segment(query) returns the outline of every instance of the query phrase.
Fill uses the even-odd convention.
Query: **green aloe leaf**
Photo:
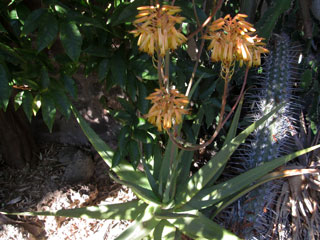
[[[142,162],[143,164],[144,170],[148,179],[148,180],[153,192],[158,196],[158,191],[159,187],[150,170],[149,167],[144,158],[143,158]]]
[[[171,170],[171,161],[176,160],[177,152],[178,154],[178,149],[176,145],[170,140],[167,145],[161,165],[159,179],[159,193],[161,196],[164,192],[167,186],[167,182],[169,177],[171,173],[170,168]]]
[[[139,240],[149,235],[152,230],[158,225],[161,220],[153,218],[154,207],[149,205],[141,215],[139,215],[137,219],[123,232],[115,239],[118,240],[129,240],[127,239],[134,240]]]
[[[104,219],[127,220],[133,220],[146,209],[147,205],[141,201],[137,200],[134,200],[129,202],[123,203],[106,205],[85,207],[86,208],[64,209],[55,211],[31,212],[12,213],[4,212],[0,212],[1,213],[7,215],[12,215],[35,216],[58,216],[80,218],[85,218]]]
[[[38,35],[37,40],[37,51],[38,53],[44,49],[45,48],[50,46],[57,37],[58,33],[58,23],[55,17],[56,16],[54,16],[50,14],[45,14],[41,19],[41,23],[40,23]]]
[[[204,166],[197,172],[192,176],[188,183],[180,185],[177,193],[176,202],[181,205],[185,203],[190,200],[196,194],[205,187],[206,184],[219,172],[220,168],[225,165],[229,158],[242,142],[257,128],[262,124],[276,112],[284,106],[284,104],[280,104],[280,105],[259,120],[252,124],[231,141],[225,144],[223,148]]]
[[[120,184],[125,185],[131,188],[134,193],[141,199],[145,202],[151,204],[156,204],[160,205],[161,203],[160,199],[149,189],[143,188],[133,182],[131,182],[123,180],[118,179],[117,177],[111,174],[110,173],[110,177],[116,182]]]
[[[167,221],[165,220],[161,220],[159,224],[156,227],[153,233],[153,239],[156,240],[161,240],[165,239],[168,240],[174,240],[176,239],[176,235],[177,229],[171,224]]]
[[[202,239],[219,240],[233,240],[239,239],[237,236],[226,230],[199,212],[197,211],[192,211],[197,216],[170,219],[166,220],[175,226],[182,232],[192,238]]]
[[[75,22],[70,21],[60,22],[60,38],[63,46],[67,54],[73,61],[77,61],[80,55],[81,51],[82,41],[82,37],[78,27]]]
[[[218,214],[225,208],[241,197],[248,193],[254,189],[265,183],[273,180],[280,179],[286,177],[296,176],[305,174],[309,173],[300,172],[298,171],[287,174],[285,171],[279,171],[281,172],[276,171],[268,174],[257,180],[252,186],[244,188],[244,189],[234,194],[220,202],[216,205],[216,209],[212,215],[212,219],[213,218]],[[310,174],[314,174],[315,173],[310,173]],[[319,170],[318,173],[316,174],[319,174]]]
[[[235,114],[232,121],[230,128],[228,132],[225,140],[223,146],[230,142],[236,135],[241,112],[242,107],[244,98],[243,96],[240,101]],[[210,181],[207,185],[207,187],[213,185],[220,176],[224,170],[226,165],[226,164],[222,167],[221,167],[217,173]]]
[[[113,155],[114,155],[114,151],[100,138],[83,118],[77,110],[71,104],[71,108],[75,116],[75,117],[84,133],[88,139],[95,149],[103,159],[107,165],[111,168]],[[143,172],[135,171],[131,164],[123,160],[117,167],[111,169],[121,178],[119,179],[129,182],[134,183],[144,189],[151,190],[148,180]]]
[[[276,168],[284,164],[293,159],[316,149],[320,147],[320,144],[312,147],[298,151],[294,153],[284,156],[263,164],[263,165],[257,167],[246,172],[223,183],[204,189],[197,194],[188,204],[190,206],[196,209],[200,209],[205,208],[211,206],[236,193],[243,189],[245,192],[245,188],[249,186],[260,178]]]

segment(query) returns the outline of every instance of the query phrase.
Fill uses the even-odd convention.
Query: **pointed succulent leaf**
[[[204,188],[207,183],[219,172],[219,169],[225,165],[229,158],[233,153],[246,138],[257,128],[262,124],[276,112],[284,106],[284,104],[280,104],[280,105],[271,111],[266,115],[259,120],[252,124],[238,135],[237,137],[233,138],[230,142],[225,144],[223,148],[204,166],[197,172],[192,176],[188,183],[180,185],[177,194],[176,201],[179,205],[185,203],[190,200],[197,193]]]
[[[182,232],[188,236],[195,239],[199,239],[224,240],[236,240],[240,239],[237,236],[223,228],[219,225],[203,215],[202,213],[193,211],[196,216],[179,218],[168,219],[166,220],[176,227]]]
[[[206,188],[199,192],[187,205],[191,206],[196,209],[202,209],[211,206],[232,195],[236,193],[240,190],[244,190],[253,183],[271,171],[280,166],[295,158],[314,150],[320,147],[320,144],[312,147],[298,151],[294,153],[284,156],[263,164],[262,165],[250,170],[223,183]]]
[[[27,212],[15,213],[1,212],[2,214],[9,215],[35,216],[58,216],[80,218],[86,218],[103,219],[126,220],[133,220],[145,210],[147,206],[146,204],[139,200],[135,200],[124,203],[114,204],[97,206],[93,206],[81,208],[69,209],[64,209],[51,212],[52,211],[34,212]]]
[[[123,232],[115,239],[118,240],[129,240],[127,239],[137,240],[142,239],[150,234],[153,229],[159,224],[161,220],[157,219],[156,220],[153,216],[154,211],[155,211],[153,206],[149,205],[145,210],[145,211],[141,213],[133,223]]]

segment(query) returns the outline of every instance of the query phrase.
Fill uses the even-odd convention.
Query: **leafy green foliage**
[[[259,36],[269,39],[271,36],[272,32],[274,29],[279,18],[285,11],[289,9],[290,6],[292,1],[290,0],[278,0],[273,2],[273,6],[267,9],[263,16],[257,24],[257,27]]]
[[[115,181],[130,187],[140,200],[122,204],[49,212],[25,213],[21,215],[50,215],[134,220],[132,225],[121,234],[117,239],[139,239],[150,236],[156,239],[180,239],[182,233],[196,239],[238,239],[237,237],[206,217],[202,211],[209,207],[214,207],[217,213],[265,180],[264,176],[277,167],[300,155],[318,148],[317,146],[276,159],[222,183],[220,178],[229,159],[243,141],[256,129],[269,119],[281,106],[273,110],[237,135],[238,125],[244,126],[240,118],[241,103],[231,121],[227,122],[217,139],[208,147],[217,154],[202,162],[197,152],[181,150],[165,135],[144,119],[150,107],[150,102],[145,98],[158,87],[157,59],[152,59],[148,55],[138,52],[137,41],[130,32],[138,7],[150,3],[146,0],[124,1],[44,1],[41,9],[29,10],[24,1],[12,1],[10,7],[4,3],[0,3],[0,12],[7,24],[0,26],[0,108],[6,109],[13,87],[18,90],[14,97],[15,109],[22,107],[29,121],[41,109],[43,120],[52,132],[57,109],[67,118],[73,113],[88,139],[113,172],[111,176]],[[200,139],[206,139],[215,130],[221,105],[224,81],[219,80],[220,63],[211,63],[205,49],[199,60],[191,59],[189,51],[199,51],[202,39],[201,31],[192,41],[187,42],[179,49],[170,55],[170,83],[178,88],[181,93],[186,92],[189,79],[194,76],[194,83],[189,94],[192,110],[181,126],[175,126],[182,135],[176,137],[196,145]],[[123,126],[118,135],[118,148],[114,151],[98,137],[70,102],[70,97],[77,101],[77,87],[72,75],[80,70],[87,75],[94,73],[106,90],[118,85],[124,93],[118,101],[122,107],[118,110],[108,109],[116,120]],[[242,7],[249,10],[256,9],[250,15],[252,21],[258,20],[257,28],[259,35],[268,39],[285,20],[286,11],[291,11],[291,0],[262,1],[273,4],[264,9],[251,5],[250,1],[244,1]],[[178,1],[174,1],[182,10],[181,14],[185,19],[182,26],[183,31],[186,35],[193,31],[207,19],[213,6],[211,2],[204,6],[202,1]],[[229,101],[233,105],[243,80],[243,70],[236,65],[234,79],[229,82]],[[238,1],[232,0],[225,3],[215,16],[238,13],[240,5]],[[317,84],[312,78],[317,69],[307,69],[302,78],[302,83],[306,91]],[[192,164],[200,161],[203,166],[195,170]],[[230,113],[231,107],[226,104],[226,112]],[[194,70],[196,60],[199,67]]]

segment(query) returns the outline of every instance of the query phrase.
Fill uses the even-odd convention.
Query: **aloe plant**
[[[320,147],[320,144],[285,156],[277,157],[224,182],[216,182],[231,156],[249,135],[274,119],[274,114],[281,112],[285,104],[280,102],[277,107],[266,109],[262,116],[236,136],[243,99],[239,97],[239,103],[223,145],[221,149],[203,166],[190,176],[190,171],[194,151],[210,144],[222,128],[227,118],[223,119],[225,111],[229,81],[232,77],[236,61],[241,59],[241,64],[247,64],[246,76],[250,66],[260,65],[260,54],[268,52],[263,47],[262,39],[254,35],[255,30],[252,25],[244,21],[245,15],[241,14],[232,18],[228,15],[224,18],[214,21],[210,28],[210,33],[207,37],[211,42],[213,61],[221,61],[222,68],[220,75],[224,82],[224,91],[218,125],[214,134],[205,144],[197,145],[179,142],[181,125],[176,124],[183,123],[183,115],[188,111],[184,108],[191,98],[197,84],[192,85],[194,76],[190,79],[188,87],[188,94],[184,95],[177,92],[172,93],[169,79],[170,51],[176,48],[176,44],[168,49],[162,41],[167,41],[163,34],[172,33],[170,43],[174,42],[175,25],[182,19],[173,15],[180,11],[178,8],[166,5],[162,7],[158,4],[154,6],[147,6],[139,7],[140,14],[135,22],[139,31],[132,33],[140,35],[138,44],[142,50],[157,57],[158,79],[162,94],[158,95],[159,89],[147,98],[154,100],[153,105],[146,116],[151,123],[157,126],[159,130],[165,129],[170,137],[167,144],[153,139],[154,154],[145,155],[136,161],[136,157],[141,155],[132,156],[132,163],[123,158],[115,157],[117,153],[112,150],[91,128],[75,108],[71,105],[73,113],[86,136],[97,151],[111,169],[110,175],[116,182],[129,186],[139,199],[120,204],[113,204],[102,206],[42,212],[2,213],[20,215],[47,215],[73,217],[133,220],[132,224],[117,237],[118,240],[127,239],[181,239],[181,233],[195,239],[239,239],[236,235],[225,229],[203,214],[203,210],[212,207],[214,217],[226,207],[255,188],[268,181],[286,176],[281,172],[270,172],[278,167],[297,157]],[[199,110],[192,129],[195,137],[191,140],[196,142],[203,116],[203,110]],[[222,0],[219,0],[215,9],[206,22],[208,23],[222,5]],[[142,164],[144,170],[135,169],[134,161]],[[135,150],[144,150],[143,146],[137,142]],[[226,41],[229,37],[237,41],[233,44]],[[228,31],[230,35],[220,33]],[[213,55],[217,50],[220,54]],[[194,69],[194,74],[197,68],[197,63]],[[244,33],[249,29],[251,33]],[[201,31],[201,26],[196,32]]]
[[[130,187],[139,198],[123,204],[113,204],[102,206],[73,209],[50,212],[1,213],[5,214],[28,215],[46,215],[104,219],[126,219],[134,221],[117,239],[140,239],[149,236],[153,239],[173,239],[182,232],[190,237],[197,239],[238,239],[238,237],[220,226],[202,214],[200,210],[212,206],[216,206],[216,212],[218,212],[253,188],[273,178],[272,176],[268,177],[269,172],[296,157],[316,149],[319,145],[277,158],[248,171],[223,183],[216,184],[210,183],[212,179],[216,179],[229,158],[242,142],[254,131],[262,125],[284,106],[280,105],[242,131],[239,135],[235,136],[235,132],[239,119],[241,106],[239,105],[223,148],[204,166],[197,172],[178,184],[177,180],[186,171],[190,170],[188,165],[178,164],[183,161],[189,161],[193,156],[192,152],[180,151],[170,140],[164,153],[148,162],[144,162],[144,171],[137,171],[127,162],[123,161],[116,167],[112,168],[112,177],[115,181]],[[112,167],[112,158],[114,153],[89,126],[76,109],[72,107],[73,112],[82,129],[92,144],[108,166]],[[158,163],[160,161],[160,171],[157,177],[155,173],[159,170],[154,168]],[[199,126],[194,125],[195,132]],[[173,163],[171,168],[169,163]]]

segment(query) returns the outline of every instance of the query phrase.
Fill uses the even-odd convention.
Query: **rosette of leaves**
[[[226,230],[203,214],[202,210],[213,205],[215,214],[252,189],[269,180],[283,176],[282,172],[269,174],[269,172],[296,157],[319,147],[319,145],[281,157],[250,170],[221,184],[216,182],[229,158],[242,142],[256,129],[263,124],[284,105],[279,105],[260,119],[236,136],[236,131],[240,114],[241,105],[237,110],[223,147],[210,161],[190,177],[189,173],[194,153],[180,150],[170,140],[163,152],[160,144],[154,143],[155,154],[147,158],[143,156],[138,162],[143,166],[143,170],[135,170],[130,163],[124,160],[111,169],[110,175],[116,182],[127,185],[134,191],[138,199],[125,203],[75,209],[69,209],[50,212],[4,213],[6,214],[29,215],[46,215],[108,219],[126,219],[134,221],[117,239],[143,239],[147,237],[154,239],[181,239],[181,233],[195,239],[238,239],[237,236]],[[72,108],[75,116],[84,132],[99,154],[105,161],[111,168],[114,151],[100,139],[96,133],[91,129],[75,108]],[[199,125],[194,124],[193,129],[196,134],[199,129]],[[202,118],[201,114],[197,117]]]

